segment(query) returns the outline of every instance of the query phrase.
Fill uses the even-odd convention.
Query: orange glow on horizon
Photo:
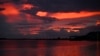
[[[59,19],[67,19],[71,18],[69,19],[74,18],[86,17],[96,15],[100,15],[100,12],[94,12],[82,11],[78,13],[74,12],[67,12],[69,13],[65,12],[60,12],[54,13],[44,12],[40,12],[40,11],[36,14],[39,16],[51,17],[53,17]],[[49,16],[47,16],[47,15],[48,15]]]
[[[54,25],[50,27],[46,30],[52,29],[56,31],[60,31],[63,27],[64,29],[64,30],[70,33],[71,32],[80,32],[80,29],[87,27],[82,25],[73,26],[69,25],[59,26],[54,26]]]
[[[80,29],[85,28],[85,26],[69,26],[67,30],[66,28],[67,32],[71,33],[69,32],[80,32],[79,28]]]

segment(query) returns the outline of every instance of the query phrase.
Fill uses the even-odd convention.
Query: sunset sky
[[[5,17],[5,22],[6,22],[12,26],[12,29],[11,29],[14,33],[17,30],[19,33],[24,35],[31,34],[31,35],[38,34],[41,32],[45,32],[47,31],[54,30],[56,32],[61,32],[61,29],[63,29],[67,32],[71,34],[68,35],[79,34],[79,35],[82,34],[93,31],[96,31],[92,29],[95,29],[96,27],[100,27],[100,26],[97,25],[100,25],[100,5],[99,0],[0,0],[0,8],[4,8],[4,10],[0,11],[0,18]],[[100,30],[98,29],[97,29],[98,31]]]

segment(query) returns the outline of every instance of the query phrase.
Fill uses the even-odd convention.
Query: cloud
[[[96,24],[97,26],[100,25],[100,20],[97,20]]]
[[[43,17],[47,16],[47,13],[49,12],[46,12],[38,11],[36,15]]]
[[[27,34],[25,35],[30,34],[35,34],[41,31],[42,30],[43,30],[49,27],[50,25],[50,23],[54,22],[52,21],[56,21],[56,19],[55,18],[45,17],[40,17],[33,15],[29,13],[22,12],[21,10],[25,10],[23,9],[28,10],[33,9],[34,6],[30,4],[20,4],[16,5],[16,4],[9,2],[11,3],[7,3],[1,4],[1,8],[2,7],[6,9],[1,11],[2,16],[3,14],[5,18],[6,16],[5,22],[6,22],[12,26],[12,30],[10,31],[14,32],[18,31],[17,34],[18,34],[18,32],[21,34],[25,34],[23,35]]]
[[[0,8],[0,12],[1,11],[5,10],[5,8]]]
[[[78,0],[28,0],[27,2],[35,5],[39,7],[42,11],[55,12],[63,11],[64,13],[65,11],[68,12],[72,11],[76,12],[85,10],[86,11],[100,11],[100,6],[99,8],[100,4],[99,2],[100,2],[99,0],[82,0],[84,1]]]
[[[6,16],[5,22],[6,22],[12,26],[11,31],[17,33],[15,34],[19,34],[19,33],[23,35],[32,34],[38,34],[39,32],[44,30],[49,27],[52,22],[56,21],[56,19],[47,17],[37,17],[30,14],[20,12],[20,14],[12,15],[11,14],[9,15],[2,14],[4,15],[5,18]],[[0,18],[1,18],[1,17],[0,16]],[[16,32],[17,31],[19,32]]]
[[[77,32],[81,29],[87,28],[87,27],[96,25],[96,21],[99,20],[100,20],[100,11],[97,10],[97,8],[94,8],[95,4],[93,7],[93,9],[90,5],[93,5],[88,1],[90,0],[87,0],[88,4],[89,2],[90,4],[89,6],[83,2],[84,3],[80,3],[82,2],[80,0],[78,4],[78,0],[71,2],[73,1],[66,0],[68,1],[62,0],[63,1],[59,0],[42,0],[40,3],[40,0],[27,0],[29,1],[20,0],[20,1],[19,3],[18,0],[16,0],[18,2],[15,2],[15,0],[14,0],[10,0],[13,2],[6,2],[2,4],[0,4],[0,8],[4,8],[5,10],[0,11],[6,18],[7,23],[11,24],[12,26],[12,30],[13,32],[18,31],[20,31],[18,32],[25,35],[30,34],[38,34],[40,32],[45,31],[43,32],[50,30],[50,29],[58,32],[60,31],[60,29],[64,28],[65,30],[66,31],[71,33],[71,31],[73,32]],[[80,4],[84,4],[85,5],[82,5]],[[50,36],[50,34],[47,35]],[[7,1],[9,0],[5,0]]]
[[[50,17],[53,17],[59,19],[64,19],[67,18],[65,19],[69,18],[67,19],[71,18],[69,19],[73,18],[77,18],[86,17],[92,16],[97,14],[98,15],[99,14],[100,16],[100,12],[86,12],[82,11],[84,12],[75,13],[75,12],[63,13],[58,12],[58,13],[51,14]]]
[[[18,30],[22,33],[27,34],[25,35],[30,34],[37,34],[42,31],[46,30],[46,28],[48,28],[53,21],[56,21],[54,19],[50,18],[44,18],[33,16],[29,14],[26,14],[26,17],[24,14],[22,18],[21,17],[22,20],[18,23],[15,24],[19,24],[18,27],[15,27],[19,29]],[[22,19],[23,18],[25,19]],[[24,21],[25,20],[27,21]]]
[[[6,3],[1,6],[0,7],[2,7],[6,10],[1,11],[2,14],[7,15],[15,15],[20,13],[18,9],[15,4],[11,3]]]
[[[35,7],[36,6],[34,6],[30,4],[22,4],[21,8],[22,7],[21,9],[24,10],[29,10]]]
[[[26,0],[0,0],[0,2],[1,4],[6,3],[16,3],[14,4],[26,3],[28,1]]]
[[[38,11],[36,15],[40,16],[51,17],[59,19],[68,19],[79,18],[92,16],[96,15],[100,15],[100,12],[96,11],[98,12],[90,12],[86,11],[74,12],[62,12],[52,13],[46,12]]]
[[[80,30],[81,29],[83,29],[90,26],[95,26],[98,19],[99,20],[100,20],[100,16],[99,15],[95,15],[95,16],[88,17],[78,18],[66,19],[53,22],[51,25],[48,29],[55,29],[53,30],[57,29],[64,28],[68,31],[69,30],[74,31],[74,29]],[[75,30],[75,31],[76,31],[77,30]]]

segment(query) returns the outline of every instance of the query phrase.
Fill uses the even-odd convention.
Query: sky
[[[15,33],[16,34],[29,35],[27,34],[31,35],[38,34],[40,36],[46,35],[46,38],[48,35],[48,37],[52,35],[53,38],[54,34],[56,36],[58,35],[59,37],[58,32],[61,36],[65,35],[67,36],[76,35],[80,35],[85,34],[92,31],[96,31],[93,29],[97,29],[97,31],[100,30],[96,28],[100,27],[100,5],[99,0],[0,0],[0,16],[1,20],[4,19],[7,24],[11,25],[11,31]],[[51,32],[52,33],[47,33],[47,32]],[[64,32],[65,30],[66,34]],[[5,18],[2,18],[3,17]],[[56,33],[58,34],[55,34]]]

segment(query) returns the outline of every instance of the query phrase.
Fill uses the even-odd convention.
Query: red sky
[[[26,19],[28,23],[32,23],[35,22],[34,15],[29,14],[21,12],[19,11],[22,10],[31,10],[29,9],[36,7],[30,4],[26,4],[16,5],[12,3],[5,3],[7,4],[0,5],[0,7],[4,7],[6,9],[3,11],[1,11],[2,14],[6,16],[7,16],[8,20],[8,21],[14,23],[12,22],[18,21],[18,23],[21,19],[22,21],[25,16],[25,20]],[[73,12],[58,12],[54,13],[43,11],[45,12],[41,11],[39,11],[35,14],[38,16],[43,17],[52,17],[60,20],[65,19],[73,19],[71,20],[78,19],[83,17],[87,17],[96,15],[100,15],[100,11],[96,11],[92,12],[93,11],[87,11]],[[69,28],[71,29],[69,30],[73,30],[73,28],[83,28],[86,26],[83,27],[83,25],[81,26],[82,25],[74,26],[70,26],[66,25],[68,26],[62,25],[63,26]],[[31,31],[30,30],[30,27],[29,30],[29,31],[34,33],[37,33],[33,31],[35,30],[32,29],[34,29],[38,30],[36,29],[40,30],[40,25],[39,27],[37,26],[34,28],[31,28],[32,31]],[[50,27],[55,29],[56,26],[58,27],[60,28],[61,26],[60,25],[58,26],[56,24],[55,23],[53,27],[53,24],[50,24],[52,25],[48,28],[47,29],[51,28]],[[44,21],[40,20],[37,19],[36,22],[42,22]],[[22,13],[23,15],[24,16],[21,15]],[[42,26],[41,24],[42,28],[44,25]],[[37,18],[39,17],[35,17]]]

